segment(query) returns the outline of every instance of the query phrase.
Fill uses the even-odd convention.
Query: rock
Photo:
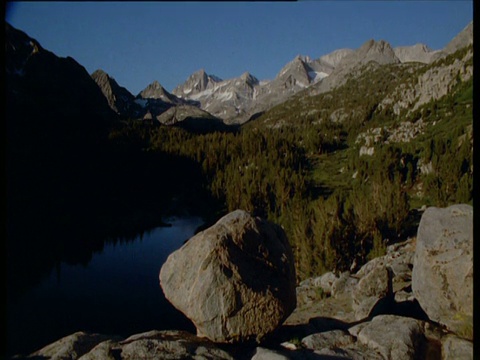
[[[324,348],[320,350],[316,350],[313,354],[317,355],[317,359],[334,360],[338,360],[342,359],[349,360],[385,360],[380,354],[373,350],[363,345],[357,343],[343,348]]]
[[[121,342],[121,360],[129,360],[144,359],[142,360],[170,359],[174,360],[179,359],[222,359],[233,360],[233,357],[225,351],[218,348],[211,342],[186,332],[182,331],[152,331],[135,335]]]
[[[181,248],[170,255],[160,271],[160,283],[167,299],[196,324],[198,335],[207,337],[216,342],[234,342],[260,339],[277,328],[290,314],[296,307],[295,271],[293,253],[283,230],[278,226],[261,219],[253,217],[245,211],[237,210],[220,219],[216,224],[194,236]]]
[[[355,337],[358,337],[358,335],[363,328],[369,324],[368,320],[367,322],[361,322],[352,326],[349,328],[348,329],[349,334]]]
[[[373,318],[374,319],[361,329],[358,335],[357,340],[361,343],[377,351],[386,359],[413,359],[418,357],[423,345],[424,336],[420,322],[414,319],[392,315],[381,315]]]
[[[442,324],[452,331],[468,339],[473,339],[473,207],[469,205],[454,205],[447,208],[440,208],[430,207],[423,213],[418,229],[417,242],[412,275],[412,289],[414,295],[429,318]]]
[[[32,354],[31,357],[45,358],[51,360],[75,360],[90,352],[94,347],[101,343],[110,339],[108,336],[99,334],[91,334],[80,331],[65,337],[53,343],[46,346]]]
[[[297,287],[296,289],[297,303],[297,307],[303,307],[309,305],[313,304],[312,303],[320,298],[322,294],[320,293],[321,289],[322,288],[318,288],[311,285],[304,284]]]
[[[87,353],[79,358],[79,360],[117,360],[119,356],[115,357],[115,352],[119,353],[120,351],[118,342],[113,340],[108,340],[100,343]]]
[[[344,295],[352,293],[359,280],[357,278],[350,276],[350,272],[345,272],[340,274],[340,275],[333,283],[331,289],[331,293],[333,297],[338,298]]]
[[[469,341],[459,338],[455,336],[449,335],[444,338],[442,342],[442,356],[443,360],[469,360],[473,359],[473,343]]]
[[[360,280],[356,286],[352,294],[352,301],[353,299],[352,307],[355,312],[355,316],[358,321],[369,316],[376,305],[383,299],[388,300],[392,295],[392,287],[390,279],[389,272],[384,264],[378,263],[379,266],[374,267],[363,277]]]
[[[338,279],[334,273],[332,272],[327,272],[321,276],[314,279],[313,284],[318,287],[321,287],[326,295],[331,295],[333,283]]]
[[[408,302],[412,302],[414,301],[414,297],[412,293],[402,289],[394,293],[394,301],[397,303]]]
[[[308,336],[302,339],[302,344],[309,349],[316,350],[320,350],[324,348],[343,347],[348,345],[354,343],[355,339],[351,335],[346,332],[342,330],[333,330],[319,333],[315,333]]]
[[[268,349],[261,347],[257,347],[254,356],[250,359],[253,360],[288,360],[291,358],[287,356],[278,351],[276,351]]]

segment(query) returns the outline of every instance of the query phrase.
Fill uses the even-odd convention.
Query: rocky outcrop
[[[419,224],[412,278],[412,287],[414,295],[430,319],[445,325],[451,330],[471,339],[473,335],[473,207],[469,205],[455,205],[444,209],[432,207],[426,209]]]
[[[392,106],[394,114],[399,115],[402,109],[407,109],[409,113],[415,111],[421,106],[433,100],[437,100],[450,93],[455,86],[460,82],[464,82],[470,79],[473,75],[473,51],[469,50],[463,56],[448,62],[444,59],[437,61],[432,60],[432,65],[419,73],[419,74],[412,82],[401,84],[397,89],[382,100],[379,105],[379,109],[390,106]],[[469,42],[458,42],[464,45],[460,49],[469,45]],[[442,51],[442,55],[435,60],[445,57],[446,53]]]
[[[101,352],[103,358],[109,358],[105,355],[108,351],[105,352],[96,347],[103,342],[110,341],[112,344],[112,337],[105,335],[88,333],[80,331],[65,337],[51,344],[50,344],[35,352],[30,356],[33,358],[43,358],[53,360],[72,359],[72,360],[81,358],[84,360],[90,358],[86,355],[94,349],[96,350],[92,351],[100,355]],[[117,337],[113,337],[113,341],[121,339]]]
[[[145,333],[131,336],[120,343],[120,356],[122,360],[130,360],[143,359],[147,360],[164,359],[218,359],[233,360],[234,358],[225,351],[218,348],[211,342],[188,333],[180,331],[152,331]]]
[[[221,218],[216,224],[194,236],[181,248],[169,256],[160,273],[160,283],[167,299],[196,325],[198,334],[217,342],[235,342],[260,339],[277,328],[288,316],[296,306],[294,261],[292,251],[283,230],[278,226],[258,218],[253,217],[245,211],[237,210]]]
[[[352,306],[355,313],[355,319],[360,320],[368,317],[381,300],[388,301],[392,295],[391,277],[388,270],[384,264],[375,267],[364,276],[359,281],[352,294],[352,298],[353,302]]]
[[[78,332],[61,339],[45,347],[26,357],[24,359],[67,360],[133,360],[142,359],[146,360],[167,359],[218,359],[231,360],[235,358],[227,352],[217,347],[214,343],[183,331],[152,331],[133,335],[125,339],[103,335]]]
[[[347,272],[337,275],[330,273],[303,281],[297,289],[298,305],[285,324],[269,334],[259,346],[254,348],[248,344],[218,345],[211,341],[182,331],[152,331],[123,339],[95,334],[75,333],[32,354],[29,358],[60,359],[174,359],[298,359],[339,358],[360,360],[373,359],[473,359],[473,342],[467,339],[461,328],[456,328],[454,335],[424,313],[415,298],[417,291],[412,292],[411,280],[417,276],[418,257],[435,257],[438,271],[442,275],[441,267],[453,259],[463,259],[466,265],[457,265],[457,269],[470,268],[471,260],[466,252],[451,250],[463,243],[460,228],[469,235],[473,222],[471,205],[457,205],[445,209],[427,208],[421,220],[417,238],[388,246],[386,255],[371,260],[354,273]],[[236,273],[242,273],[244,281],[268,289],[264,282],[265,274],[274,269],[289,269],[288,260],[277,264],[273,259],[288,259],[280,253],[289,253],[283,245],[281,229],[241,211],[235,211],[220,220],[212,227],[190,239],[183,247],[192,248],[183,254],[186,260],[179,266],[171,267],[181,274],[185,267],[188,272],[202,274],[191,283],[188,275],[177,276],[171,270],[161,274],[162,284],[170,281],[178,293],[194,307],[193,296],[199,305],[206,292],[208,301],[200,310],[209,316],[227,308],[222,330],[227,331],[238,325],[226,318],[241,314],[243,323],[258,328],[244,309],[248,305],[251,313],[258,307],[264,314],[273,308],[254,295],[256,303],[249,303],[243,289],[237,295],[217,296],[232,284],[237,289],[242,289]],[[442,301],[441,296],[462,298],[466,291],[454,290],[450,285],[439,295],[429,295],[431,302]],[[437,250],[428,245],[438,242],[425,235],[432,233],[439,235],[449,245]],[[256,322],[267,323],[270,317],[258,312],[253,315]],[[200,242],[225,244],[224,248],[200,246]],[[215,290],[201,278],[215,279],[215,285],[221,287]],[[211,264],[220,263],[218,272],[208,272]],[[272,254],[272,263],[265,264],[263,260],[266,253]],[[230,310],[227,299],[235,299],[236,310]],[[263,292],[268,296],[276,290],[274,286]],[[472,284],[463,284],[463,289],[471,289]],[[241,270],[246,263],[251,271]],[[378,303],[386,300],[385,306],[380,307]],[[182,288],[198,288],[191,292]],[[251,338],[243,333],[243,341]],[[243,332],[237,327],[236,335]],[[443,281],[430,278],[432,282]],[[470,296],[468,290],[464,300]],[[202,259],[203,253],[210,254]],[[262,265],[255,265],[259,259]],[[363,312],[360,317],[358,308]],[[452,312],[450,318],[456,318]]]
[[[218,130],[226,130],[227,127],[222,120],[215,117],[209,113],[194,106],[188,105],[179,105],[171,108],[155,117],[161,124],[171,126],[178,126],[190,131],[199,132],[206,132]]]

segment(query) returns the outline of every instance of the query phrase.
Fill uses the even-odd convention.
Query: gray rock
[[[288,360],[292,358],[287,356],[282,352],[268,349],[261,347],[257,347],[254,356],[250,359],[253,360]]]
[[[449,335],[444,338],[442,342],[442,356],[443,360],[469,360],[473,359],[473,342],[458,338],[455,336]]]
[[[342,330],[333,330],[319,333],[315,333],[308,336],[302,339],[302,344],[309,349],[316,350],[320,350],[324,348],[344,347],[350,344],[354,343],[355,339],[351,335],[346,332]]]
[[[91,334],[80,331],[65,337],[51,344],[50,344],[35,352],[30,356],[35,357],[43,357],[50,360],[74,360],[78,359],[92,350],[96,346],[101,343],[110,339],[109,336],[98,334]]]
[[[402,63],[407,62],[414,62],[429,63],[434,60],[436,55],[439,51],[432,51],[429,47],[424,44],[419,43],[412,46],[403,46],[395,47],[394,50],[395,54],[399,59]]]
[[[324,293],[331,296],[333,283],[338,279],[334,273],[332,272],[327,272],[321,276],[314,279],[313,284],[314,285],[322,288]]]
[[[473,20],[467,26],[448,43],[443,50],[444,54],[449,54],[453,53],[458,50],[471,44],[473,44]]]
[[[106,99],[110,108],[118,114],[134,116],[141,112],[141,108],[134,101],[134,96],[125,88],[119,85],[115,80],[102,70],[100,69],[91,74],[92,79],[96,82]]]
[[[351,333],[349,334],[355,337],[358,337],[358,335],[363,328],[369,324],[369,322],[361,322],[348,328],[348,332]]]
[[[115,356],[115,351],[120,352],[119,346],[118,342],[119,338],[118,341],[112,340],[103,341],[97,345],[91,350],[87,353],[79,358],[79,360],[117,360],[118,357]]]
[[[352,301],[353,299],[352,307],[355,312],[355,316],[358,321],[369,316],[374,308],[379,302],[381,300],[392,296],[392,290],[389,272],[385,266],[386,265],[378,264],[378,266],[374,267],[364,276],[359,281],[352,294]]]
[[[145,99],[154,99],[161,100],[166,103],[173,104],[185,104],[186,101],[175,96],[175,95],[171,94],[166,90],[163,87],[158,81],[154,81],[154,82],[150,84],[143,90],[138,94],[138,98]]]
[[[431,207],[424,212],[419,225],[412,277],[412,289],[415,297],[429,318],[442,324],[463,337],[473,338],[473,207],[469,205],[454,205],[444,209]]]
[[[331,293],[333,297],[337,298],[344,295],[352,293],[358,283],[358,278],[350,276],[350,272],[345,272],[340,274],[340,275],[333,283],[331,289]]]
[[[355,275],[356,277],[361,278],[365,276],[373,270],[373,269],[381,267],[385,267],[387,263],[386,260],[385,256],[380,256],[382,257],[377,257],[371,260],[366,263],[359,269]]]
[[[356,360],[385,360],[377,351],[371,349],[366,346],[357,343],[343,348],[322,348],[324,349],[314,351],[314,354],[322,357],[316,359],[335,360],[341,359]]]
[[[418,358],[420,352],[423,345],[424,336],[420,322],[414,319],[392,315],[381,315],[376,317],[364,327],[359,333],[357,339],[359,342],[377,351],[386,359],[411,359]]]
[[[167,299],[195,323],[199,336],[205,336],[216,342],[233,342],[254,339],[258,340],[275,329],[289,316],[296,306],[295,272],[293,254],[285,234],[279,226],[254,217],[242,210],[237,210],[220,219],[215,225],[191,238],[184,246],[170,255],[160,271],[160,283]]]
[[[199,360],[214,359],[220,359],[233,360],[233,357],[225,351],[218,348],[211,342],[205,339],[200,338],[186,332],[180,331],[152,331],[135,335],[120,343],[121,347],[121,360],[135,360],[139,359],[148,360],[164,359],[166,360],[193,359]]]

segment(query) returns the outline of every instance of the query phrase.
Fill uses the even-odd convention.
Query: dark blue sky
[[[473,19],[473,0],[432,1],[311,1],[289,2],[43,2],[25,2],[11,3],[7,9],[6,21],[40,42],[43,47],[62,57],[72,56],[91,73],[100,67],[135,95],[156,79],[169,91],[186,80],[190,74],[202,68],[208,73],[227,79],[249,71],[261,80],[274,78],[283,66],[299,54],[317,58],[339,48],[357,48],[370,39],[389,41],[393,47],[423,43],[434,49],[442,48]]]

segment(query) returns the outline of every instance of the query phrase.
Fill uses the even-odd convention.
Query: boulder
[[[51,344],[50,344],[35,352],[30,356],[33,358],[43,358],[51,360],[66,360],[64,359],[74,360],[78,359],[89,352],[99,344],[112,338],[106,335],[88,333],[80,331],[67,336]]]
[[[81,356],[78,360],[117,360],[118,358],[115,353],[120,353],[118,341],[111,340],[107,340],[100,343],[87,353]]]
[[[361,344],[356,343],[342,348],[324,348],[320,350],[316,350],[313,354],[317,357],[314,359],[323,360],[342,360],[340,359],[349,360],[386,360],[379,353],[371,349],[366,346]]]
[[[371,315],[372,310],[377,306],[381,300],[388,301],[392,294],[392,288],[388,269],[385,266],[382,262],[374,262],[377,266],[371,268],[369,272],[359,280],[352,294],[352,301],[353,299],[352,307],[355,312],[355,317],[358,321]]]
[[[443,360],[473,360],[473,343],[469,341],[462,339],[452,335],[448,335],[443,339],[442,344],[442,356]]]
[[[361,343],[377,351],[386,359],[414,359],[419,358],[421,352],[424,345],[423,343],[425,339],[420,321],[410,318],[391,315],[381,315],[373,318],[372,321],[362,328],[358,334],[357,340]]]
[[[221,218],[216,224],[194,236],[179,249],[170,255],[160,270],[160,283],[166,297],[175,307],[186,315],[196,326],[198,335],[207,337],[216,342],[236,342],[260,339],[277,328],[291,313],[296,308],[296,280],[293,254],[284,231],[279,226],[261,219],[241,210],[237,210]]]
[[[349,271],[340,274],[338,278],[334,281],[331,287],[331,295],[336,298],[339,298],[343,296],[351,294],[358,283],[358,278],[351,276]]]
[[[192,334],[182,331],[154,331],[134,335],[121,342],[121,353],[119,357],[123,360],[135,360],[140,359],[147,360],[166,359],[164,360],[197,359],[218,359],[233,360],[233,357],[225,351],[217,347],[211,342],[205,339],[200,338]]]
[[[285,354],[280,351],[277,351],[261,347],[257,347],[255,351],[255,353],[251,359],[252,360],[289,360],[290,358]]]
[[[353,336],[342,330],[333,330],[324,332],[312,334],[302,339],[302,344],[307,348],[313,350],[320,350],[324,348],[333,348],[344,347],[348,345],[353,344],[355,340]]]
[[[412,289],[415,297],[429,318],[444,325],[450,330],[466,338],[473,339],[473,206],[462,204],[443,208],[429,207],[423,214],[418,228],[417,241],[412,274]]]

